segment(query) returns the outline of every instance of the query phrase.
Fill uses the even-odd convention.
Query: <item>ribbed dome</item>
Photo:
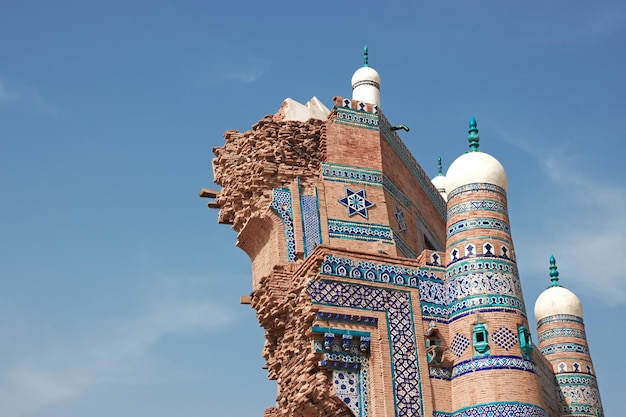
[[[479,139],[476,121],[472,116],[469,125],[469,134],[470,150],[456,159],[450,166],[446,174],[446,190],[448,194],[458,187],[474,183],[486,183],[496,185],[506,190],[507,186],[507,178],[505,170],[498,160],[489,154],[478,151]]]
[[[539,296],[535,304],[534,313],[537,321],[550,316],[561,314],[573,315],[582,318],[583,316],[583,310],[582,305],[579,299],[574,293],[558,284],[559,276],[554,256],[550,256],[550,273],[552,285]]]

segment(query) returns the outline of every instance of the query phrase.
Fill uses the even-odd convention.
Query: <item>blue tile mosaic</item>
[[[370,186],[381,187],[382,185],[382,173],[380,170],[368,169],[344,165],[326,162],[322,162],[321,168],[323,180],[354,184],[362,184]]]
[[[335,393],[352,411],[355,416],[361,416],[359,388],[359,373],[355,372],[335,370],[333,373],[333,385]]]
[[[498,201],[492,200],[474,200],[470,201],[467,201],[457,204],[450,206],[447,211],[447,217],[449,220],[452,216],[477,210],[498,212],[499,213],[508,216],[508,211],[506,205]]]
[[[579,385],[583,385],[592,387],[596,388],[598,387],[596,378],[594,376],[575,374],[571,374],[567,375],[557,375],[555,376],[557,384],[562,385],[574,384]]]
[[[368,219],[368,209],[375,206],[375,204],[366,198],[366,193],[365,189],[356,190],[356,191],[348,187],[345,187],[345,191],[346,195],[342,198],[338,200],[342,205],[346,206],[348,212],[348,216],[351,217],[357,214],[366,219]]]
[[[591,416],[604,417],[603,408],[597,406],[585,404],[570,404],[561,406],[560,410],[563,415],[572,416],[576,415],[587,416]]]
[[[351,103],[348,99],[347,106],[341,107],[335,105],[333,109],[336,113],[335,123],[344,125],[353,126],[370,130],[378,130],[379,122],[379,118],[376,114],[350,109]]]
[[[273,199],[270,205],[271,209],[278,215],[282,222],[284,228],[287,247],[287,258],[289,262],[296,262],[296,246],[294,230],[292,204],[291,191],[287,188],[273,188]]]
[[[458,333],[453,337],[453,338],[450,344],[450,349],[457,357],[461,357],[465,351],[466,351],[470,344],[470,340],[466,337]]]
[[[488,356],[486,357],[476,358],[460,362],[454,365],[452,372],[452,378],[455,378],[464,375],[468,373],[475,372],[498,369],[512,369],[535,373],[537,373],[537,367],[533,361],[515,356]]]
[[[472,272],[465,275],[458,275],[449,278],[446,284],[447,304],[451,304],[456,301],[471,296],[487,294],[494,295],[498,294],[507,295],[521,299],[522,297],[522,290],[520,280],[514,274],[499,272]]]
[[[489,218],[472,218],[459,221],[454,223],[447,228],[447,238],[449,239],[456,234],[467,230],[482,229],[500,230],[506,233],[510,233],[510,228],[508,224],[501,219]]]
[[[498,194],[506,198],[506,192],[503,188],[493,184],[485,183],[472,183],[457,188],[448,193],[448,201],[450,202],[453,198],[457,196],[465,193],[482,192],[490,192]]]
[[[446,279],[458,274],[473,271],[479,271],[483,272],[498,271],[510,273],[518,276],[518,271],[516,265],[509,260],[489,259],[481,259],[474,258],[467,260],[462,260],[453,266],[449,267],[444,275]]]
[[[376,326],[378,323],[378,319],[375,317],[364,316],[358,315],[359,316],[353,315],[325,312],[321,311],[317,313],[316,319],[320,320],[338,322],[348,322],[356,324],[361,324],[371,326]]]
[[[408,228],[404,215],[404,212],[398,207],[396,207],[396,211],[394,212],[394,216],[396,219],[398,226],[398,230],[401,232],[405,232]]]
[[[304,252],[306,256],[314,250],[316,246],[322,243],[321,229],[319,213],[319,207],[317,195],[310,196],[302,195],[301,198],[301,208],[303,228],[304,238]]]
[[[370,241],[381,241],[387,244],[394,244],[393,235],[390,227],[385,225],[380,225],[367,223],[355,222],[333,219],[328,219],[328,225],[329,237],[335,238]]]
[[[497,345],[507,350],[511,349],[514,346],[518,344],[518,335],[506,327],[501,327],[491,335],[492,342]]]
[[[462,318],[469,312],[488,312],[490,311],[517,312],[526,318],[526,311],[523,301],[517,298],[505,295],[479,295],[481,296],[469,297],[453,303],[449,307],[449,322]]]
[[[418,355],[419,355],[413,318],[410,292],[324,280],[314,280],[309,283],[309,293],[314,304],[355,308],[386,312],[392,367],[392,376],[394,383],[394,390],[395,416],[400,417],[423,417],[423,410]]]
[[[429,374],[430,378],[448,380],[452,379],[451,378],[451,370],[446,368],[440,367],[429,367]]]
[[[554,329],[549,329],[538,334],[539,343],[544,342],[552,338],[567,337],[576,338],[581,339],[586,341],[586,335],[585,331],[581,329],[563,328],[552,328]]]
[[[492,402],[494,403],[480,404],[458,410],[451,414],[452,417],[547,417],[548,415],[544,409],[536,405],[518,402]]]
[[[567,352],[571,352],[589,355],[589,350],[587,346],[575,343],[562,343],[558,344],[553,344],[545,346],[539,350],[544,356],[558,353]]]

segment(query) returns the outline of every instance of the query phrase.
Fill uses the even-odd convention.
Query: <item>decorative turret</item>
[[[369,66],[368,59],[368,49],[366,45],[364,49],[363,66],[356,71],[352,77],[352,99],[362,102],[380,106],[380,77],[377,71]]]
[[[438,157],[438,175],[431,180],[433,184],[437,190],[445,200],[447,200],[446,187],[446,178],[443,174],[442,169],[442,161],[441,157]]]
[[[583,318],[583,309],[579,298],[572,292],[559,284],[559,275],[554,256],[550,256],[550,272],[551,284],[538,298],[535,304],[535,317],[537,321],[540,353],[551,363],[554,372],[558,390],[559,410],[562,416],[603,416],[601,400],[587,342]]]
[[[510,231],[506,192],[507,178],[503,166],[492,156],[478,150],[479,140],[476,120],[472,117],[469,123],[469,151],[452,162],[445,178],[447,198],[446,286],[450,311],[449,322],[450,348],[454,361],[452,371],[452,410],[464,409],[467,415],[482,414],[488,408],[508,410],[512,407],[521,415],[546,416],[546,409],[540,387],[536,366],[532,359],[532,345]]]

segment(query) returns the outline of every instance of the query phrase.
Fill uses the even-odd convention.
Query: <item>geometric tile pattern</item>
[[[455,353],[457,357],[461,357],[467,348],[471,344],[468,338],[458,333],[456,333],[450,344],[450,350]]]
[[[450,218],[455,215],[475,210],[480,210],[497,212],[508,216],[508,212],[506,206],[500,202],[492,200],[475,200],[471,201],[468,201],[454,205],[448,209],[447,214],[447,218]]]
[[[589,350],[587,346],[579,344],[573,343],[565,343],[563,344],[554,344],[548,345],[542,348],[541,352],[544,356],[547,355],[564,352],[571,352],[585,354],[589,355]]]
[[[393,244],[392,232],[389,226],[333,219],[328,219],[328,226],[329,236],[335,238],[369,241],[381,241],[387,244]]]
[[[430,378],[449,380],[451,379],[451,370],[446,368],[441,367],[429,367],[429,374]]]
[[[350,371],[333,370],[333,384],[336,395],[351,409],[355,416],[360,416],[359,394],[358,373]]]
[[[336,123],[344,125],[355,126],[372,130],[378,130],[378,126],[379,122],[377,114],[368,113],[357,111],[343,107],[334,106],[333,110],[336,110],[336,117],[334,121]]]
[[[296,262],[296,248],[294,231],[291,193],[288,188],[273,188],[273,199],[270,206],[273,210],[280,218],[284,226],[287,246],[287,258],[289,262]]]
[[[519,298],[522,298],[522,291],[519,279],[514,275],[509,273],[493,272],[484,273],[482,272],[476,272],[463,275],[458,275],[449,279],[446,285],[448,301],[449,304],[460,299],[474,295],[487,294],[499,294],[508,295]]]
[[[316,319],[325,321],[348,322],[352,323],[372,326],[376,326],[378,322],[378,319],[374,317],[362,316],[358,316],[342,314],[325,312],[319,311],[317,315]]]
[[[456,222],[449,226],[447,230],[447,238],[449,238],[456,234],[467,230],[480,229],[490,229],[499,230],[508,233],[510,232],[510,228],[508,224],[501,219],[491,218],[470,218],[472,219],[467,219]]]
[[[512,347],[517,344],[518,337],[514,332],[509,329],[505,327],[501,327],[501,328],[492,334],[492,341],[497,345],[507,350],[508,350]]]
[[[509,260],[489,259],[490,260],[471,258],[473,259],[460,262],[456,264],[451,268],[448,269],[448,271],[444,276],[444,278],[449,278],[458,274],[470,271],[480,271],[484,272],[491,271],[498,271],[511,273],[518,276],[518,271],[516,265]]]
[[[492,192],[506,197],[506,192],[503,188],[496,185],[491,184],[487,183],[472,183],[457,188],[448,193],[448,202],[454,197],[461,194],[466,193],[479,192]]]
[[[525,317],[526,313],[523,301],[515,297],[504,295],[481,295],[477,296],[469,297],[453,302],[449,307],[449,323],[467,315],[471,311],[484,312],[489,311],[514,312],[518,312]]]
[[[548,415],[544,409],[536,405],[517,402],[495,402],[493,403],[474,405],[473,406],[461,409],[448,415],[454,417],[547,417]],[[443,414],[435,413],[436,417]]]
[[[370,201],[366,197],[366,193],[365,189],[361,189],[357,191],[355,191],[348,187],[345,187],[345,197],[338,200],[341,204],[347,207],[349,218],[357,214],[368,220],[368,209],[376,205]]]
[[[392,377],[395,383],[394,397],[396,416],[401,417],[423,417],[423,410],[419,367],[418,360],[418,350],[413,319],[411,298],[409,292],[340,282],[321,280],[314,280],[309,283],[308,291],[314,304],[364,309],[386,312],[392,367]]]
[[[304,238],[304,252],[306,256],[313,251],[315,247],[322,243],[319,213],[319,208],[317,195],[307,196],[309,195],[301,195],[301,207]]]
[[[591,416],[604,417],[604,415],[602,407],[593,405],[585,404],[565,404],[560,407],[560,411],[563,415],[572,416],[576,415],[587,416]]]
[[[380,170],[368,169],[326,162],[322,162],[322,179],[330,181],[363,184],[380,187],[382,184],[382,174]]]
[[[528,372],[537,373],[537,367],[533,361],[515,356],[487,356],[489,357],[476,358],[461,362],[454,365],[452,372],[452,379],[468,373],[496,369],[514,369]]]
[[[564,328],[553,328],[539,333],[539,343],[541,343],[552,338],[565,337],[569,337],[581,339],[586,341],[586,335],[585,331],[580,329]]]

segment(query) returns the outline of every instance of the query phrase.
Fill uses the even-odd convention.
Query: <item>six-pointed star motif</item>
[[[346,196],[338,200],[342,204],[348,208],[348,213],[351,218],[354,214],[358,214],[367,219],[368,217],[368,209],[375,205],[375,204],[366,199],[365,189],[361,189],[356,192],[346,186],[345,190],[346,192]]]

